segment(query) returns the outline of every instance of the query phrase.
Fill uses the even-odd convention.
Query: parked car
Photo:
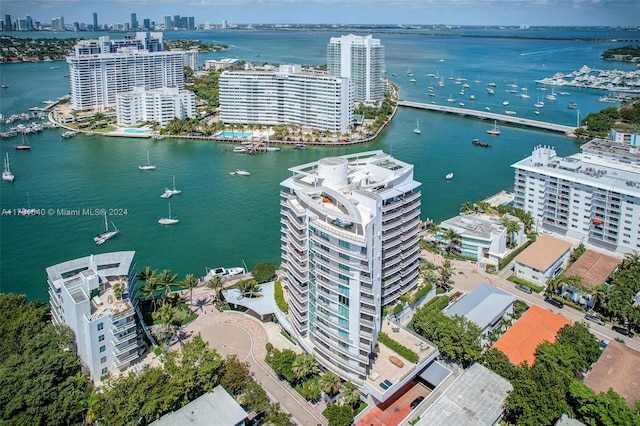
[[[586,320],[596,323],[603,326],[605,325],[605,322],[603,320],[596,316],[588,314],[586,314],[585,317]]]
[[[525,285],[520,284],[516,284],[515,287],[520,290],[526,293],[530,294],[532,293],[532,289],[529,287]]]
[[[632,332],[628,331],[626,328],[617,326],[612,326],[612,330],[617,332],[628,337],[632,337],[634,336]]]
[[[548,303],[549,303],[558,308],[563,308],[564,304],[560,301],[556,299],[551,296],[546,296],[544,300]]]
[[[415,409],[425,398],[424,396],[419,396],[412,401],[410,405],[411,407],[411,409]]]

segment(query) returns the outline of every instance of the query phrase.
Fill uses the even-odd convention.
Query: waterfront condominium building
[[[371,35],[365,36],[358,36],[351,34],[341,37],[332,37],[327,47],[327,66],[330,75],[351,78],[354,90],[353,102],[372,103],[383,100],[387,85],[384,76],[386,70],[385,59],[385,50],[379,39],[374,39]]]
[[[85,40],[78,43],[74,55],[68,57],[71,91],[71,107],[77,111],[94,110],[100,111],[115,107],[117,94],[132,91],[134,87],[141,86],[151,89],[170,87],[184,88],[184,65],[197,63],[197,51],[163,51],[162,33],[152,33],[138,32],[136,38],[112,41],[107,37],[101,37],[97,40]]]
[[[131,126],[148,121],[152,121],[164,127],[174,118],[184,119],[196,117],[195,96],[193,92],[186,90],[181,90],[176,87],[147,90],[143,87],[136,87],[130,92],[117,94],[116,99],[116,106],[117,124],[124,126]]]
[[[382,326],[383,307],[395,304],[403,294],[416,288],[418,279],[419,234],[421,195],[419,189],[421,184],[413,179],[413,167],[379,150],[336,157],[323,158],[315,162],[291,168],[292,176],[281,183],[281,238],[283,282],[289,296],[289,319],[296,339],[326,367],[346,379],[362,384],[375,358],[378,334]]]
[[[272,125],[293,124],[334,132],[346,132],[353,121],[353,108],[351,100],[352,94],[350,80],[321,73],[302,72],[300,65],[281,65],[277,71],[226,71],[221,74],[219,81],[220,120],[226,123],[238,123]]]
[[[88,369],[93,380],[97,381],[106,374],[122,371],[138,358],[143,348],[143,342],[139,337],[135,317],[135,287],[136,283],[134,251],[125,251],[93,255],[68,261],[46,268],[52,323],[69,326],[75,334],[78,355]]]
[[[538,226],[558,234],[572,237],[609,250],[624,253],[640,250],[640,153],[637,146],[596,138],[581,147],[581,152],[564,158],[557,156],[554,148],[539,146],[535,148],[532,155],[512,165],[515,170],[514,205],[525,210],[533,215]]]

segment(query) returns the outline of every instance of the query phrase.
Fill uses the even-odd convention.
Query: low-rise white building
[[[345,133],[353,122],[352,82],[349,78],[336,77],[321,73],[303,72],[300,65],[281,65],[277,71],[254,70],[226,71],[221,74],[219,81],[220,120],[225,123],[276,125],[292,124],[322,130]]]
[[[541,235],[537,240],[518,255],[515,259],[514,273],[516,277],[523,279],[541,286],[545,286],[548,280],[555,277],[561,273],[568,263],[572,247],[571,243],[546,235]]]
[[[207,70],[216,70],[216,71],[229,68],[239,62],[239,59],[235,58],[223,58],[219,60],[215,60],[211,59],[209,60],[205,60],[204,68]]]
[[[184,119],[196,117],[195,96],[193,92],[186,90],[181,90],[176,87],[165,87],[158,89],[147,90],[143,87],[136,87],[130,92],[124,93],[116,95],[116,101],[117,123],[123,126],[131,126],[148,121],[152,121],[163,127],[167,125],[169,121],[175,118]]]
[[[443,230],[453,229],[456,233],[460,235],[461,242],[459,249],[461,254],[475,259],[480,262],[487,261],[497,264],[507,253],[507,246],[508,234],[507,230],[500,219],[488,216],[472,215],[465,215],[461,216],[455,216],[442,222],[439,227]],[[511,236],[512,244],[519,245],[523,243],[526,239],[524,232],[524,226],[520,225],[520,231]],[[516,217],[508,216],[509,220],[518,220]]]
[[[136,277],[134,255],[134,251],[122,251],[89,256],[72,260],[51,266],[46,269],[52,321],[55,324],[66,324],[74,331],[78,354],[95,382],[107,374],[121,372],[132,364],[139,356],[143,350],[143,343],[138,334],[138,329],[135,318],[135,305]]]

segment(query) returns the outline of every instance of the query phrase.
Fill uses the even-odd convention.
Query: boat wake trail
[[[579,49],[569,48],[564,48],[560,49],[553,49],[537,51],[520,53],[520,56],[540,55],[547,54],[551,54],[561,52],[571,51],[582,50],[589,50],[592,48],[583,48]]]

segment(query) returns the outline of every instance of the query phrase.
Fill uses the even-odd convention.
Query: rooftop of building
[[[445,311],[445,315],[449,316],[460,315],[475,323],[483,329],[483,330],[494,322],[509,306],[513,304],[514,296],[496,287],[494,287],[486,283],[482,283],[472,291],[459,299]]]
[[[535,351],[538,345],[544,341],[555,342],[558,331],[567,325],[571,323],[571,321],[559,315],[544,309],[534,304],[500,338],[493,346],[507,355],[509,361],[515,365],[520,365],[525,360],[530,367],[535,362]]]
[[[640,161],[638,153],[633,153],[630,146],[598,138],[582,146],[583,152],[567,157],[557,157],[554,148],[546,147],[535,147],[533,155],[511,165],[515,168],[539,172],[552,176],[575,182],[610,190],[640,198]],[[535,155],[538,150],[549,152],[548,161],[542,161]]]
[[[538,237],[536,241],[519,254],[515,259],[516,262],[535,269],[539,271],[546,271],[562,256],[571,249],[571,243],[543,234]]]
[[[458,378],[421,416],[416,425],[425,426],[429,425],[450,426],[464,426],[493,425],[502,415],[504,401],[513,388],[509,381],[476,362],[462,374]]]
[[[615,271],[621,260],[615,257],[610,256],[591,250],[587,250],[565,271],[565,276],[569,277],[574,276],[582,277],[582,284],[588,288],[596,286],[605,282],[610,275]]]
[[[217,385],[212,392],[208,392],[176,411],[165,415],[151,424],[155,426],[180,426],[184,425],[199,426],[208,426],[212,425],[223,426],[236,426],[246,419],[248,415],[245,411],[225,389],[221,385]]]
[[[462,238],[469,237],[486,239],[490,239],[492,235],[502,233],[505,229],[500,219],[486,215],[480,214],[475,214],[471,215],[460,215],[452,217],[440,223],[440,227],[446,229],[453,227],[459,233]]]
[[[383,344],[378,344],[379,352],[371,367],[371,371],[367,377],[366,381],[371,385],[382,393],[388,392],[393,393],[398,390],[395,388],[385,389],[379,385],[386,381],[394,384],[409,375],[418,373],[415,370],[416,365],[431,357],[439,350],[430,342],[389,320],[384,320],[381,331],[388,335],[393,340],[416,353],[420,359],[417,364],[412,363]],[[397,360],[401,360],[400,364]]]
[[[611,340],[584,380],[585,384],[596,392],[606,392],[611,388],[627,400],[631,407],[635,407],[635,401],[640,399],[640,352],[624,345],[614,340]]]

